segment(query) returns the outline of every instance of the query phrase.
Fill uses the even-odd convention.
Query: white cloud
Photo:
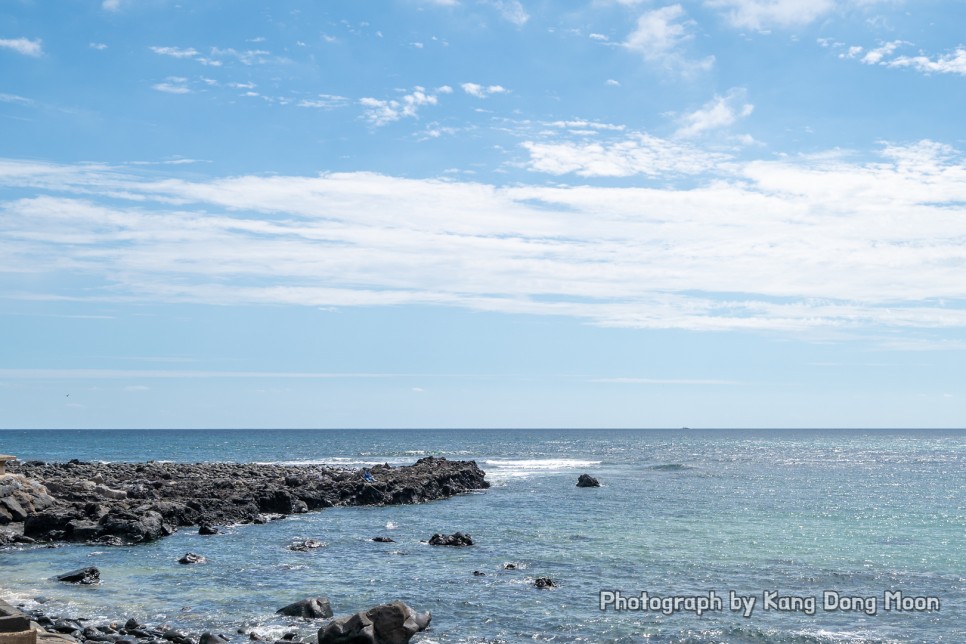
[[[8,49],[23,55],[33,57],[39,57],[43,55],[42,40],[38,39],[17,38],[15,39],[0,39],[0,49]]]
[[[684,115],[680,120],[683,125],[676,131],[676,136],[687,138],[698,136],[710,130],[727,127],[735,123],[738,119],[748,117],[753,112],[753,105],[745,102],[746,93],[744,89],[737,88],[731,90],[723,97],[717,96],[697,111]]]
[[[191,92],[187,85],[188,79],[181,77],[168,77],[165,82],[159,83],[152,86],[153,89],[161,92],[173,94],[186,94]]]
[[[641,133],[635,133],[622,140],[607,142],[524,142],[523,147],[530,153],[529,170],[556,175],[574,174],[586,177],[626,177],[640,174],[650,176],[696,175],[708,171],[729,160],[727,156]]]
[[[518,26],[523,26],[529,19],[529,15],[519,0],[489,0],[489,4],[493,5],[498,11],[502,18]]]
[[[12,104],[27,105],[33,105],[34,101],[31,99],[17,95],[4,93],[0,93],[0,102]]]
[[[348,98],[342,96],[325,94],[319,94],[317,98],[311,99],[304,99],[296,103],[298,107],[310,108],[333,109],[346,106],[349,102]]]
[[[647,12],[639,17],[634,31],[628,35],[623,46],[642,55],[646,61],[660,65],[666,68],[686,72],[708,70],[713,66],[714,60],[713,56],[698,61],[687,59],[681,51],[684,44],[693,39],[691,31],[695,23],[687,18],[684,10],[679,3]]]
[[[245,176],[205,179],[159,178],[156,169],[142,175],[129,168],[0,160],[0,185],[13,189],[0,204],[0,274],[29,276],[31,298],[322,306],[442,305],[494,312],[569,316],[600,325],[654,328],[777,330],[793,333],[918,329],[966,328],[966,161],[959,151],[937,142],[886,145],[875,159],[855,162],[838,153],[799,159],[719,162],[701,157],[702,150],[641,137],[623,156],[603,146],[597,153],[613,152],[616,164],[654,174],[656,187],[496,186],[468,181],[408,179],[361,172],[303,176]],[[714,166],[714,178],[672,187],[675,175],[692,172],[695,163]],[[577,159],[567,172],[591,166]]]
[[[884,43],[875,48],[867,50],[860,46],[850,46],[839,58],[856,59],[867,65],[877,65],[892,68],[908,68],[926,74],[953,74],[966,75],[966,47],[960,46],[948,53],[940,55],[932,56],[922,53],[914,56],[908,55],[895,55],[898,49],[913,45],[906,41],[897,40]]]
[[[178,58],[193,58],[199,55],[200,52],[193,48],[185,48],[162,46],[152,46],[148,48],[156,54]]]
[[[785,28],[808,24],[836,8],[836,0],[704,0],[707,6],[724,11],[727,19],[734,27],[765,31],[774,26]]]
[[[616,87],[620,87],[621,83],[618,81],[614,79],[608,79],[605,81],[605,85],[610,86]]]
[[[103,0],[102,5],[102,9],[110,11],[116,11],[120,9],[121,0]]]
[[[364,117],[374,126],[382,126],[404,118],[414,118],[418,116],[418,112],[421,107],[429,105],[436,105],[438,101],[437,95],[426,92],[425,88],[416,86],[411,93],[405,95],[399,99],[390,99],[386,100],[367,97],[360,99],[359,103],[363,108]]]
[[[108,48],[108,44],[102,43],[92,42],[88,44],[90,48],[100,51],[106,50]]]
[[[885,63],[888,67],[901,68],[910,68],[925,73],[948,73],[966,75],[966,47],[960,47],[948,54],[931,58],[925,55],[911,56],[899,56]]]
[[[484,99],[491,95],[505,93],[509,92],[505,88],[499,85],[493,85],[485,86],[475,83],[466,82],[459,85],[465,93],[478,98]]]

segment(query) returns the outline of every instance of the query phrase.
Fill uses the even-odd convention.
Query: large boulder
[[[600,487],[599,481],[595,478],[586,473],[582,474],[578,477],[577,487]]]
[[[120,510],[104,515],[100,521],[100,531],[102,535],[113,535],[118,536],[132,543],[137,543],[153,541],[173,533],[173,529],[164,522],[161,514],[150,509],[139,514]]]
[[[431,621],[431,616],[429,612],[418,613],[401,601],[395,601],[389,604],[380,605],[363,612],[333,620],[320,629],[318,633],[318,644],[407,644],[416,633],[425,630]]]
[[[328,599],[324,597],[317,597],[315,598],[308,598],[294,603],[277,610],[275,613],[287,616],[314,619],[328,618],[334,616]]]
[[[18,474],[0,475],[0,526],[13,522],[23,522],[30,516],[51,507],[56,504],[56,500],[50,496],[48,489],[39,482]]]

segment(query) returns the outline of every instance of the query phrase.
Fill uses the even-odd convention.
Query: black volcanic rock
[[[99,583],[100,579],[100,572],[98,568],[94,567],[87,567],[56,576],[56,580],[71,583],[75,583],[87,585]]]
[[[445,535],[437,533],[432,536],[429,541],[429,545],[440,546],[451,546],[460,547],[473,545],[473,541],[471,535],[459,532],[449,535]]]
[[[207,563],[207,559],[203,556],[195,553],[189,552],[182,557],[178,560],[179,564],[187,565],[192,564],[202,564]]]
[[[318,631],[318,644],[406,644],[417,633],[426,629],[431,621],[431,616],[429,612],[418,613],[401,601],[396,601],[389,604],[376,606],[366,611],[332,620]]]
[[[339,506],[407,504],[430,501],[489,487],[483,471],[472,461],[454,461],[428,456],[407,467],[373,466],[374,482],[366,482],[359,471],[322,466],[295,466],[219,463],[193,464],[167,463],[90,463],[75,461],[68,463],[18,462],[18,475],[29,481],[22,486],[46,490],[23,519],[25,536],[47,541],[142,543],[162,538],[180,527],[194,525],[208,526],[265,521],[269,518]]]
[[[585,473],[580,475],[577,482],[576,487],[600,487],[600,483],[597,479]]]
[[[318,597],[314,598],[308,598],[276,610],[276,614],[294,617],[298,617],[312,619],[318,619],[332,617],[333,613],[328,599],[324,597]]]

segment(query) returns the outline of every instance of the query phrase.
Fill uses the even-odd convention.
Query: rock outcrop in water
[[[430,612],[418,613],[402,601],[396,601],[389,604],[380,605],[353,615],[335,619],[320,629],[318,633],[318,644],[406,644],[417,633],[426,629],[431,621]]]
[[[289,466],[256,464],[96,463],[72,462],[53,464],[31,461],[11,465],[18,473],[0,477],[0,498],[12,497],[23,512],[11,513],[8,521],[22,521],[25,537],[49,541],[94,541],[106,545],[152,541],[168,535],[181,526],[263,522],[265,514],[288,515],[337,506],[408,504],[430,501],[489,487],[482,470],[472,461],[453,461],[428,456],[407,467],[373,466],[373,481],[364,481],[362,472],[319,466]],[[13,506],[5,500],[1,507]]]
[[[586,473],[580,475],[577,482],[576,487],[600,487],[599,481],[595,478]]]

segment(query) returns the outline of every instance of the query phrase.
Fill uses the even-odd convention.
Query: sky
[[[966,3],[954,0],[386,0],[378,2],[295,0],[6,0],[0,14],[0,428],[963,427],[966,423],[966,208]]]

